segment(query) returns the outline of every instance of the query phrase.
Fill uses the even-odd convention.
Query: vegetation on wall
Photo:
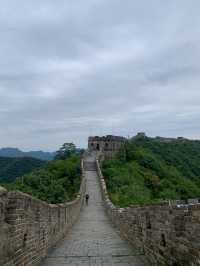
[[[122,149],[114,160],[105,161],[103,164],[103,173],[105,177],[109,193],[111,198],[114,203],[120,206],[128,206],[132,204],[141,204],[169,199],[183,199],[200,197],[200,141],[184,140],[163,141],[146,137],[135,138],[126,142],[125,147]]]
[[[81,180],[81,154],[76,152],[72,152],[68,153],[66,152],[67,156],[66,157],[62,155],[61,159],[58,155],[56,159],[49,162],[43,167],[21,177],[17,178],[15,182],[4,184],[5,187],[10,190],[18,190],[29,194],[37,198],[50,203],[60,203],[71,200],[76,196],[79,191]]]

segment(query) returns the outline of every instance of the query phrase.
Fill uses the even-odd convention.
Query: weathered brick
[[[143,248],[146,257],[152,265],[188,265],[186,266],[200,265],[200,205],[197,200],[188,200],[193,205],[186,205],[184,200],[184,202],[177,201],[156,203],[143,206],[132,206],[128,208],[120,208],[114,207],[109,198],[98,160],[97,161],[97,169],[103,198],[108,215],[124,237],[127,238],[132,245],[138,248]],[[185,204],[185,205],[177,205],[179,204]]]
[[[38,265],[39,263],[46,254],[48,249],[55,245],[55,243],[63,237],[76,220],[79,215],[82,204],[85,191],[85,178],[82,178],[82,182],[79,194],[76,199],[66,204],[48,204],[32,197],[29,195],[19,192],[7,192],[4,188],[0,187],[0,262],[0,266],[34,265]]]

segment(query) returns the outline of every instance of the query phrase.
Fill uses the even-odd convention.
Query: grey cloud
[[[199,76],[200,64],[198,58],[200,51],[200,18],[198,12],[200,5],[198,1],[194,3],[185,0],[167,1],[156,0],[150,1],[126,1],[116,0],[106,1],[94,0],[69,2],[64,0],[26,1],[9,0],[1,4],[0,16],[0,120],[1,124],[0,139],[0,146],[17,146],[24,149],[39,149],[54,150],[65,141],[75,141],[78,146],[86,146],[87,137],[91,134],[116,134],[131,135],[139,131],[146,131],[149,135],[180,136],[199,138],[200,127],[198,121],[200,110],[200,103]]]

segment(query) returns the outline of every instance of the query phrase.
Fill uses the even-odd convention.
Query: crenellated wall
[[[84,174],[83,172],[81,187],[78,196],[74,201],[62,204],[48,204],[21,192],[9,192],[0,186],[0,266],[17,266],[38,265],[46,255],[48,250],[56,244],[56,242],[63,238],[79,216],[85,193],[85,181]]]
[[[191,266],[195,266],[200,265],[200,204],[196,203],[185,205],[178,205],[174,201],[172,205],[167,202],[142,206],[133,206],[126,208],[119,208],[113,205],[109,198],[104,178],[102,175],[98,159],[97,161],[97,167],[101,188],[106,210],[109,216],[112,221],[120,231],[122,236],[126,238],[133,246],[141,250],[145,255],[151,265]]]
[[[123,147],[126,140],[126,138],[118,136],[108,135],[106,136],[101,137],[97,136],[93,137],[90,136],[88,139],[88,149],[91,153],[93,151],[100,152],[102,156],[107,159],[113,158],[114,155]]]

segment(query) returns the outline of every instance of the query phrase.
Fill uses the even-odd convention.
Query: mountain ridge
[[[0,148],[0,157],[4,157],[15,158],[29,157],[38,159],[48,161],[54,159],[55,153],[56,152],[45,152],[41,150],[35,151],[29,151],[25,152],[17,148],[7,147],[2,147],[4,148]]]

